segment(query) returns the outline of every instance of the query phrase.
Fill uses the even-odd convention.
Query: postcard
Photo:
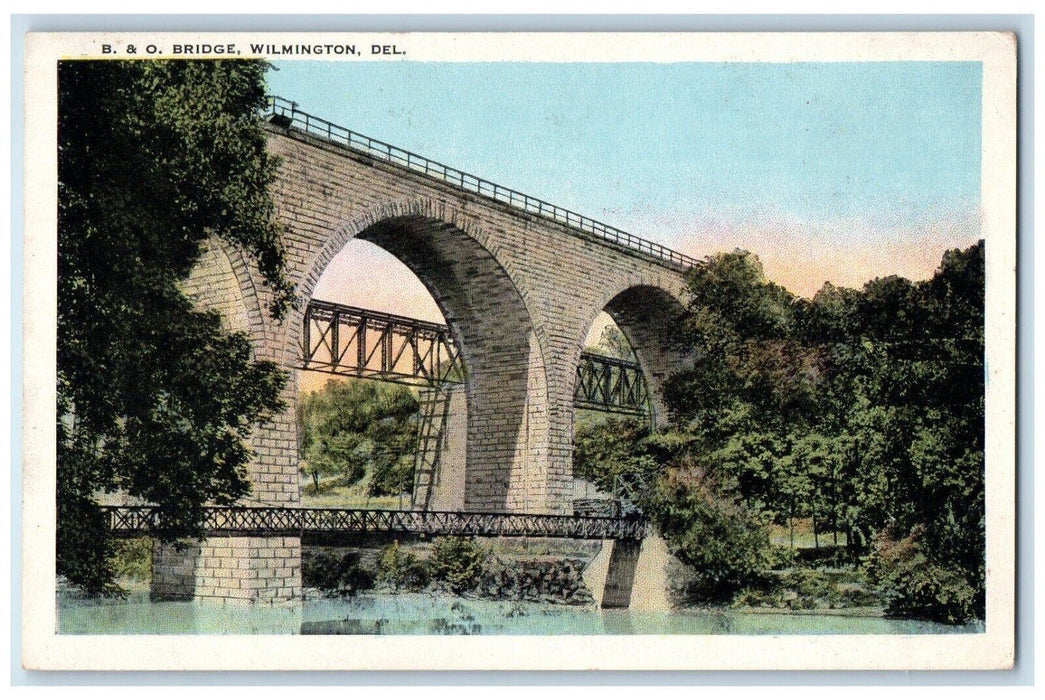
[[[27,669],[116,670],[1004,669],[1013,666],[1015,610],[1016,41],[1004,33],[413,33],[31,34],[26,37],[23,663]]]

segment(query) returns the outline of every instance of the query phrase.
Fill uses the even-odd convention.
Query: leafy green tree
[[[826,357],[820,431],[837,436],[840,446],[841,502],[854,554],[865,554],[896,547],[910,556],[877,556],[878,577],[886,588],[891,608],[911,617],[916,609],[943,621],[983,614],[984,568],[984,485],[983,481],[984,399],[983,333],[984,329],[984,250],[982,241],[968,249],[947,251],[932,279],[917,283],[895,277],[873,280],[860,291],[839,294],[830,289],[813,300],[810,316],[822,324],[807,323],[807,343],[820,342]],[[952,583],[935,587],[925,581],[926,571],[937,572]],[[939,594],[939,605],[926,606],[925,597]]]
[[[635,362],[635,354],[633,349],[622,331],[615,325],[607,325],[602,329],[598,342],[593,346],[586,349],[597,354],[605,355]]]
[[[301,428],[303,468],[312,475],[318,491],[321,476],[338,476],[340,485],[352,485],[369,475],[368,492],[372,495],[397,495],[412,486],[416,442],[418,401],[410,390],[402,386],[369,381],[340,381],[330,380],[321,391],[312,393],[299,403],[299,424]]]
[[[690,301],[683,336],[696,358],[693,366],[671,376],[666,383],[663,394],[676,421],[715,444],[742,429],[744,422],[775,430],[797,419],[808,419],[815,415],[817,370],[815,356],[793,338],[799,301],[786,290],[768,280],[757,257],[744,251],[715,255],[687,272]]]
[[[646,495],[644,509],[679,560],[690,567],[691,575],[684,585],[683,597],[693,603],[729,603],[741,589],[757,584],[769,560],[769,534],[754,511],[746,506],[722,480],[722,476],[700,464],[700,459],[691,456],[677,461],[663,473]]]
[[[984,545],[983,512],[983,242],[966,250],[947,251],[933,279],[918,283],[895,276],[873,280],[857,291],[825,285],[812,300],[799,300],[766,279],[757,258],[741,251],[715,256],[689,271],[690,305],[685,335],[697,358],[693,366],[669,378],[665,396],[677,424],[693,436],[688,451],[713,478],[715,498],[738,499],[762,521],[793,522],[795,518],[813,517],[816,543],[825,526],[844,529],[854,558],[916,534],[916,555],[878,557],[878,574],[895,608],[909,615],[921,605],[939,620],[982,614]],[[938,571],[948,582],[933,588],[914,572]],[[925,598],[939,594],[938,604],[926,607]]]
[[[120,491],[157,505],[163,516],[162,540],[198,535],[204,503],[231,504],[249,491],[244,469],[250,455],[244,444],[254,425],[282,409],[279,397],[286,376],[273,363],[253,361],[247,336],[224,332],[218,314],[197,311],[179,288],[200,257],[202,243],[213,235],[249,253],[271,289],[271,312],[279,317],[291,301],[292,288],[284,276],[284,255],[268,191],[274,175],[258,113],[263,104],[265,64],[246,61],[61,61],[58,71],[57,500],[57,572],[91,593],[113,591],[112,541],[96,500],[98,493]]]
[[[574,473],[595,484],[599,489],[616,497],[630,495],[641,484],[646,484],[658,469],[658,464],[645,441],[650,435],[648,423],[639,419],[623,417],[613,417],[597,422],[578,425],[575,432],[574,445]]]

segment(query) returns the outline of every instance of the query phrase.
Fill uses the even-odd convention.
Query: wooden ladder
[[[438,485],[440,460],[445,438],[452,387],[436,387],[421,389],[419,393],[420,409],[420,417],[415,454],[414,481],[411,503],[411,509],[425,511],[429,509],[434,485]]]

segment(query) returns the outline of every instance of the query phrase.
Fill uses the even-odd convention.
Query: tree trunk
[[[790,546],[793,551],[795,549],[794,534],[794,501],[792,498],[789,513],[790,542]]]
[[[812,523],[814,538],[814,546],[817,550],[819,548],[819,544],[817,522],[817,513],[815,507],[812,512]]]
[[[838,542],[838,524],[837,520],[838,510],[837,477],[835,473],[835,467],[832,465],[831,476],[831,521],[833,545],[837,548]]]

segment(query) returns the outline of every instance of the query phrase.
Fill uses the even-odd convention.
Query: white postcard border
[[[1013,661],[1015,600],[1015,523],[1016,95],[1015,40],[1010,34],[976,32],[669,34],[450,34],[430,33],[288,34],[253,32],[240,34],[80,33],[29,35],[26,40],[24,370],[23,457],[23,664],[29,669],[96,670],[358,670],[496,670],[637,669],[660,670],[851,669],[986,669],[1010,667]],[[364,46],[393,43],[406,47],[406,58],[364,57],[352,60],[513,61],[814,61],[959,60],[983,62],[982,212],[987,264],[987,440],[986,449],[988,586],[986,632],[966,635],[801,636],[502,636],[466,637],[152,636],[77,636],[56,634],[54,588],[56,221],[56,61],[61,58],[103,57],[100,44],[168,47],[176,43],[352,42]],[[316,56],[278,56],[279,60],[316,60]]]

